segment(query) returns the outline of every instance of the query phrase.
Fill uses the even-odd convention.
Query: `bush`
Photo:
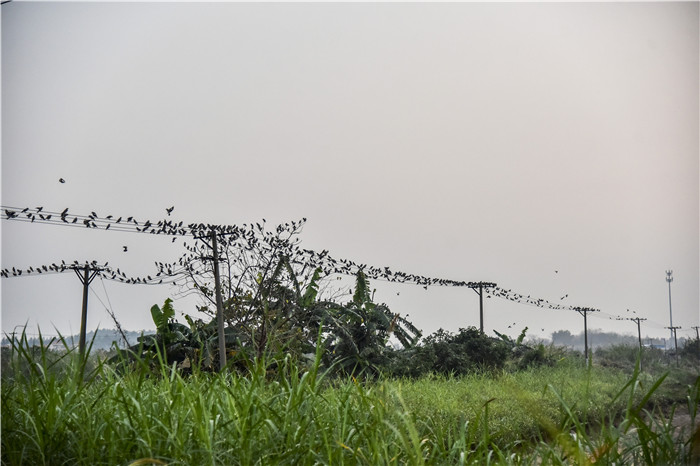
[[[679,350],[679,354],[682,358],[686,358],[692,361],[700,361],[700,339],[687,339],[684,344]]]
[[[441,329],[424,339],[421,345],[401,351],[393,351],[390,355],[388,363],[382,368],[389,375],[401,377],[419,377],[426,374],[433,373],[448,375],[463,375],[475,372],[490,371],[503,368],[509,356],[510,350],[508,345],[501,340],[489,337],[474,327],[462,328],[455,334]]]
[[[556,361],[553,355],[552,351],[548,351],[548,349],[544,344],[540,343],[534,347],[525,346],[519,358],[517,359],[516,364],[517,369],[521,370],[533,367],[550,366],[554,365]]]

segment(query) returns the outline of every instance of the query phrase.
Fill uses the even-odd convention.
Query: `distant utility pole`
[[[670,323],[670,327],[668,328],[673,328],[672,315],[671,294],[671,283],[673,280],[672,273],[674,272],[671,270],[667,270],[666,273],[666,281],[668,282],[669,298],[669,303]],[[674,333],[675,332],[671,331],[671,337],[674,337]]]
[[[698,326],[697,326],[690,327],[696,331],[696,339],[699,340],[700,340],[700,335],[699,331],[700,327]]]
[[[638,318],[631,318],[617,319],[620,320],[627,320],[634,321],[637,325],[638,331],[639,347],[639,351],[640,357],[639,355],[640,365],[640,371],[643,370],[642,367],[642,351],[643,345],[642,347],[641,328],[640,324],[642,320],[643,321],[647,320],[646,318],[642,318],[636,317]]]
[[[576,307],[573,309],[584,317],[584,330],[585,360],[586,364],[588,364],[589,358],[588,344],[587,331],[587,312],[597,312],[600,310],[589,308]]]
[[[683,327],[677,326],[669,326],[671,327],[666,327],[666,328],[671,330],[671,333],[673,337],[674,341],[675,355],[677,364],[678,366],[678,358],[677,345],[676,330],[681,328]]]
[[[85,356],[86,334],[87,309],[88,307],[88,295],[89,285],[92,281],[104,268],[90,265],[86,263],[84,266],[75,266],[69,267],[73,269],[83,285],[83,296],[81,318],[81,323],[79,341],[79,352],[81,360],[83,360]],[[82,269],[82,276],[80,272]]]
[[[476,283],[469,283],[468,286],[470,288],[474,291],[479,295],[480,321],[480,330],[482,334],[484,331],[483,302],[483,289],[488,288],[495,287],[497,283],[485,282],[478,282]]]

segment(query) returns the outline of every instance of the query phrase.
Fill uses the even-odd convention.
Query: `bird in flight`
[[[61,178],[59,178],[59,182],[61,183],[65,183],[65,179]]]
[[[123,246],[123,252],[127,252],[128,249],[127,246]]]
[[[167,213],[169,217],[174,209],[174,206],[169,207],[171,208],[166,208],[166,211]]]

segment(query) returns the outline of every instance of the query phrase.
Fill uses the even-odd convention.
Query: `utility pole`
[[[70,267],[73,269],[83,285],[83,295],[81,317],[81,321],[79,341],[79,353],[81,361],[85,358],[86,334],[86,323],[87,319],[88,297],[89,285],[99,272],[103,271],[104,268],[93,266],[86,263],[84,267],[76,266]],[[83,272],[81,276],[80,269]]]
[[[677,345],[676,330],[681,328],[683,327],[677,326],[669,326],[671,327],[666,327],[666,328],[671,330],[671,333],[673,337],[674,341],[675,355],[677,364],[678,366],[678,358]]]
[[[640,371],[643,370],[642,365],[642,352],[643,350],[641,334],[641,328],[640,324],[642,320],[643,321],[648,320],[645,318],[641,318],[638,317],[634,318],[622,318],[617,320],[627,320],[634,321],[637,325],[638,331],[639,347],[639,351],[640,357],[639,355],[640,363]]]
[[[219,368],[221,372],[226,367],[227,361],[225,336],[223,312],[223,301],[221,293],[219,266],[219,262],[217,234],[213,227],[208,235],[196,236],[193,238],[202,240],[205,244],[211,248],[213,252],[212,257],[203,257],[203,259],[213,259],[213,268],[215,283],[215,289],[217,312],[217,330],[219,345],[218,344],[219,356]],[[205,238],[211,239],[211,246],[205,242]]]
[[[483,289],[488,288],[495,287],[497,283],[485,282],[480,282],[474,283],[470,282],[467,286],[477,293],[479,296],[480,321],[480,330],[482,334],[484,331],[483,302]]]
[[[671,270],[667,270],[666,273],[666,281],[668,282],[669,298],[669,307],[670,321],[670,325],[669,329],[673,327],[672,316],[671,293],[671,283],[673,280],[672,273],[674,272]],[[675,336],[673,331],[671,331],[671,332],[671,337]]]
[[[586,364],[588,364],[589,358],[588,344],[587,331],[587,312],[597,312],[600,310],[589,308],[576,307],[573,309],[584,317],[584,330],[585,360]]]
[[[210,236],[212,243],[215,283],[215,287],[217,310],[217,323],[219,339],[219,368],[222,372],[226,366],[227,362],[223,312],[223,306],[220,283],[217,236],[215,230],[211,229]]]
[[[700,335],[699,331],[700,327],[698,326],[697,326],[690,327],[696,331],[696,339],[699,340],[700,340]]]

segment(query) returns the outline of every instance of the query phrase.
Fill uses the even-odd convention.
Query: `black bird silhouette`
[[[166,208],[166,211],[168,215],[169,217],[170,215],[174,209],[174,206],[169,207],[171,208]]]
[[[59,182],[61,183],[65,183],[65,180],[63,178],[59,178]]]
[[[128,249],[127,246],[123,246],[123,252],[127,252]]]

